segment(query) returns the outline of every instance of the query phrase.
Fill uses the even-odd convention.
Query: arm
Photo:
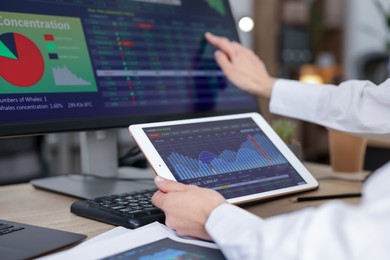
[[[316,123],[334,129],[384,140],[390,140],[390,79],[378,86],[368,81],[363,81],[353,80],[344,82],[338,86],[330,85],[312,85],[290,80],[277,80],[273,88],[270,106],[271,112],[282,115]]]
[[[387,259],[390,254],[387,236],[390,231],[390,192],[387,185],[390,181],[390,162],[370,178],[364,187],[363,192],[364,196],[360,205],[356,206],[338,202],[327,203],[317,208],[310,208],[266,219],[262,219],[244,210],[233,205],[227,204],[217,192],[193,186],[189,186],[156,177],[156,184],[160,190],[152,199],[156,206],[162,208],[166,214],[167,225],[174,229],[181,235],[197,237],[205,239],[212,238],[220,247],[228,259],[281,259],[285,260],[294,259],[376,259],[381,260]]]
[[[221,205],[213,212],[206,224],[206,228],[210,235],[229,259],[278,259],[291,260],[300,259],[304,260],[319,259],[337,259],[341,260],[354,259],[386,259],[390,252],[386,243],[386,234],[389,230],[390,220],[384,219],[389,213],[389,208],[377,211],[367,206],[354,206],[340,202],[330,202],[318,208],[310,208],[287,214],[265,219],[260,219],[232,205]],[[381,208],[377,203],[376,207]]]
[[[270,108],[271,112],[316,123],[331,128],[384,140],[390,140],[390,79],[378,86],[366,81],[346,81],[339,86],[329,85],[316,85],[306,84],[293,80],[274,79],[270,77],[262,61],[251,51],[235,42],[207,33],[205,38],[218,49],[215,55],[218,63],[228,78],[238,87],[257,96],[271,98]]]
[[[374,174],[363,187],[363,196],[361,204],[356,206],[338,201],[328,202],[317,208],[309,208],[291,213],[265,219],[261,219],[232,205],[224,204],[217,207],[211,214],[206,224],[206,229],[215,242],[220,246],[225,254],[230,259],[301,259],[305,260],[318,259],[387,259],[390,254],[387,235],[390,230],[390,191],[387,186],[390,181],[390,162]]]

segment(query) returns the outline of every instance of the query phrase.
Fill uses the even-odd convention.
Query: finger
[[[187,185],[182,184],[175,181],[169,180],[166,179],[159,176],[156,176],[154,180],[155,183],[159,190],[165,193],[172,192],[183,191],[186,189]]]
[[[215,58],[218,64],[224,73],[225,75],[230,76],[231,72],[232,74],[233,66],[231,62],[226,54],[220,51],[216,51],[215,56]]]
[[[205,36],[209,43],[211,44],[222,51],[228,54],[228,56],[230,56],[234,55],[235,51],[235,48],[231,41],[224,37],[222,37],[216,36],[210,33],[206,33]]]
[[[233,49],[235,53],[244,52],[246,52],[248,49],[238,42],[234,41],[231,42],[232,48]]]
[[[151,202],[157,207],[162,209],[164,200],[166,195],[166,194],[158,190],[158,191],[155,192],[151,199]]]

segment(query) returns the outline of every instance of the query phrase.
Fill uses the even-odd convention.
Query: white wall
[[[374,4],[374,0],[348,0],[346,11],[345,40],[344,52],[345,56],[345,62],[344,66],[346,79],[350,79],[357,78],[356,64],[359,58],[363,55],[372,52],[385,51],[386,27],[383,18]],[[390,11],[390,0],[379,0],[386,7],[385,10]]]

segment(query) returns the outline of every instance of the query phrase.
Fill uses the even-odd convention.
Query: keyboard
[[[165,222],[165,215],[163,211],[156,207],[151,202],[151,198],[157,189],[155,188],[134,192],[107,196],[90,199],[76,201],[71,206],[71,212],[77,215],[114,225],[134,229],[156,221],[163,223]]]
[[[9,224],[1,223],[0,221],[0,236],[2,236],[16,232],[24,229],[24,227],[11,225]]]

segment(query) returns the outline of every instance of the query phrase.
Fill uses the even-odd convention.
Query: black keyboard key
[[[143,210],[147,212],[147,214],[151,215],[164,213],[163,212],[161,209],[154,207],[149,207],[151,208],[146,208]]]
[[[2,224],[0,222],[0,236],[12,233],[18,231],[22,230],[25,228],[23,227],[16,227],[12,225]]]
[[[142,217],[148,215],[147,212],[146,212],[142,210],[135,210],[127,212],[126,216],[130,217],[131,218],[137,218]]]
[[[3,230],[8,229],[14,227],[12,225],[2,224],[0,224],[0,230]]]
[[[24,227],[17,227],[13,228],[14,233],[15,231],[19,231],[24,229]]]

